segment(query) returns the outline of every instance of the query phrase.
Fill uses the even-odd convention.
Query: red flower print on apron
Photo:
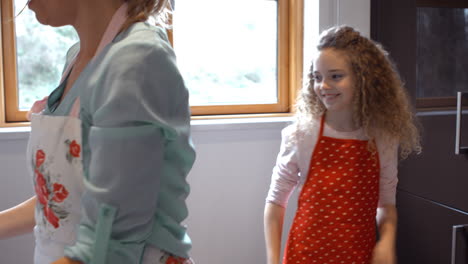
[[[34,170],[36,177],[35,176],[34,187],[37,198],[40,204],[40,208],[42,209],[44,218],[55,228],[57,228],[61,225],[59,223],[60,219],[66,219],[69,213],[65,210],[61,209],[57,204],[61,203],[67,198],[69,193],[67,189],[62,184],[58,183],[52,183],[48,172],[46,166],[46,153],[41,149],[36,152],[35,170]]]
[[[194,264],[192,260],[180,257],[178,257],[166,252],[163,252],[163,256],[160,258],[159,263],[164,264]]]

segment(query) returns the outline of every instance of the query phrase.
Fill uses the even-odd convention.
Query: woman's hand
[[[66,257],[62,257],[64,258],[61,258],[53,262],[52,264],[83,264],[82,262],[70,259]]]
[[[378,241],[374,248],[373,253],[371,264],[396,264],[396,258],[395,249],[393,245],[385,242],[384,241],[380,241],[379,243]]]
[[[36,202],[36,196],[33,197],[18,205],[9,209],[0,212],[0,240],[24,234],[32,232],[35,225],[34,213]]]
[[[36,101],[28,112],[27,115],[27,120],[29,121],[31,120],[31,116],[32,114],[36,114],[42,112],[45,108],[47,102],[48,96],[47,96],[42,99],[37,101]]]

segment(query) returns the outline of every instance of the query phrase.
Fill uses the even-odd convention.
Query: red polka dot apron
[[[379,192],[379,160],[377,152],[373,153],[367,149],[368,141],[334,138],[323,136],[324,122],[324,117],[322,117],[318,140],[311,159],[309,173],[299,196],[298,207],[289,235],[282,264],[294,264],[298,263],[307,264],[332,264],[336,263],[357,264],[369,264],[375,243],[375,221]]]

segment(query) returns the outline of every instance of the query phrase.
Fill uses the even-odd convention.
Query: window
[[[65,60],[65,56],[66,52],[70,46],[78,41],[75,31],[70,27],[54,28],[41,25],[37,22],[34,13],[26,8],[23,13],[14,20],[12,19],[13,15],[19,13],[22,8],[25,7],[27,0],[8,0],[2,2],[2,23],[3,65],[3,80],[5,108],[5,112],[4,121],[11,123],[25,121],[25,113],[30,108],[34,101],[42,98],[50,93],[56,86],[60,78]]]
[[[177,0],[173,20],[173,27],[170,33],[180,69],[190,92],[190,101],[193,116],[219,115],[288,113],[295,97],[295,91],[300,85],[302,74],[302,18],[303,2],[294,0],[244,0],[240,1],[222,0]],[[27,9],[17,19],[12,19],[24,6],[28,0],[0,0],[2,20],[1,53],[3,63],[0,67],[0,124],[15,125],[25,121],[25,114],[33,102],[49,94],[58,84],[62,70],[66,51],[78,38],[71,27],[53,28],[39,25],[35,18],[34,13]]]
[[[421,6],[416,8],[416,35],[417,39],[416,44],[416,83],[415,90],[416,104],[418,108],[450,107],[456,105],[456,96],[457,92],[468,92],[468,77],[465,73],[468,66],[468,4],[464,6],[460,5],[450,8],[444,5],[431,7]]]

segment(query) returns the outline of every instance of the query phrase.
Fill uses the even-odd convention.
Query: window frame
[[[19,111],[18,98],[16,71],[17,67],[16,56],[16,46],[14,16],[13,0],[0,0],[0,16],[1,20],[0,35],[0,60],[1,58],[0,68],[0,126],[6,127],[9,126],[18,126],[27,125],[26,115],[27,111]]]
[[[297,92],[302,85],[303,51],[303,34],[304,20],[303,16],[304,0],[275,0],[278,4],[278,58],[277,63],[278,71],[278,102],[274,104],[225,105],[191,106],[192,119],[231,118],[258,116],[274,116],[291,115]],[[20,111],[18,105],[17,72],[16,45],[13,0],[0,0],[0,17],[2,22],[0,29],[0,127],[29,125],[26,119],[26,111]],[[172,32],[168,31],[171,42],[172,42]]]
[[[416,109],[422,111],[443,110],[441,109],[451,110],[455,109],[457,105],[457,100],[456,95],[452,96],[425,97],[417,97],[416,92],[416,85],[413,92],[414,93]],[[468,1],[464,0],[451,0],[442,2],[435,0],[416,0],[416,13],[418,8],[428,7],[433,8],[468,8]],[[419,41],[416,39],[416,43]],[[417,78],[415,81],[417,82]]]

